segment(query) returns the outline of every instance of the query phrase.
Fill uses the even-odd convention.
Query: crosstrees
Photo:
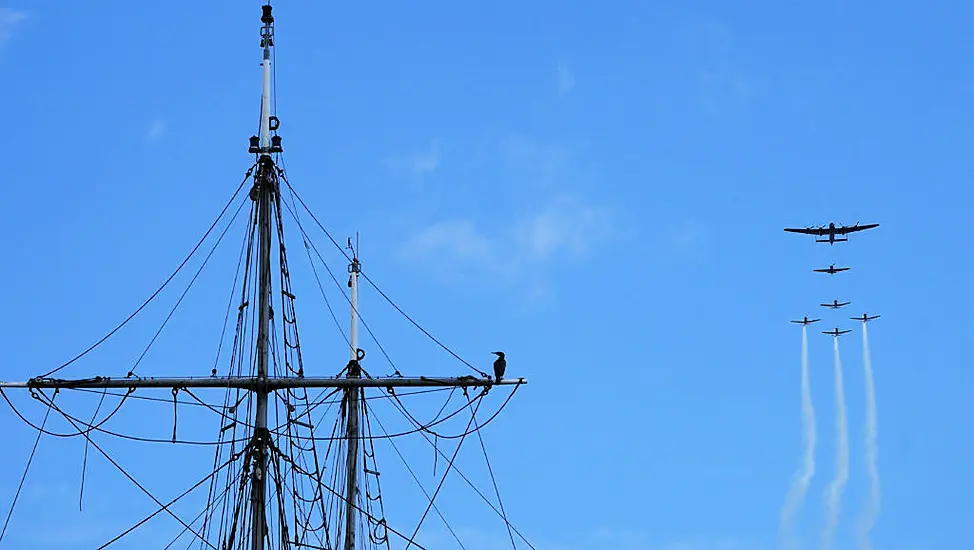
[[[382,388],[415,387],[443,388],[452,387],[489,387],[501,385],[518,385],[527,383],[527,378],[505,379],[499,382],[488,379],[470,376],[452,377],[402,377],[362,378],[358,379],[341,377],[268,377],[262,380],[258,378],[241,376],[229,377],[145,378],[137,379],[100,377],[80,379],[36,378],[21,382],[0,382],[0,388],[69,388],[73,389],[86,388],[210,388],[241,389],[255,391],[259,388],[268,391],[274,391],[291,388]]]

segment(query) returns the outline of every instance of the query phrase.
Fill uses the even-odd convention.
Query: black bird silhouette
[[[506,366],[505,352],[496,351],[498,352],[491,352],[498,356],[493,365],[496,381],[496,382],[500,382],[505,372]]]

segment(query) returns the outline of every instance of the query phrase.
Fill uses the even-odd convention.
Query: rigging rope
[[[475,401],[479,404],[480,400],[486,395],[489,390],[485,387],[481,394],[453,413],[436,422],[427,425],[423,425],[412,416],[398,398],[395,399],[398,404],[398,408],[418,429],[409,432],[405,432],[397,435],[407,435],[419,431],[423,431],[431,434],[439,438],[450,439],[455,439],[462,438],[476,430],[467,430],[463,433],[454,435],[443,435],[428,429],[428,428],[447,420],[467,408]],[[501,407],[490,416],[487,421],[480,425],[477,429],[478,430],[484,427],[490,423],[500,414],[510,401],[521,384],[517,383],[511,392],[502,404]]]
[[[133,375],[136,369],[141,363],[178,308],[217,249],[225,236],[233,224],[246,202],[247,201],[243,201],[235,212],[226,226],[223,230],[197,270],[176,302],[172,307],[164,320],[129,371],[129,376]]]
[[[35,430],[41,430],[44,434],[59,438],[66,438],[82,436],[95,431],[123,439],[141,442],[172,444],[171,440],[142,437],[119,433],[100,427],[120,409],[122,403],[107,417],[97,425],[89,425],[84,421],[59,409],[55,409],[70,421],[76,422],[86,428],[83,432],[66,434],[53,432],[49,430],[43,429],[30,421],[15,407],[0,387],[0,395],[15,414],[24,422]],[[204,446],[213,445],[224,445],[232,442],[237,443],[248,441],[245,439],[236,439],[231,441],[220,441],[212,442],[181,440],[177,440],[176,444]]]
[[[518,549],[517,548],[512,531],[512,527],[507,517],[501,498],[500,492],[490,463],[483,437],[476,420],[476,411],[472,411],[472,415],[476,433],[483,451],[485,461],[496,495],[502,518],[506,526],[514,550]]]
[[[458,467],[454,466],[454,470],[479,497],[500,517],[505,520],[505,522],[521,540],[525,542],[531,550],[537,550],[531,543],[516,527],[506,520],[505,516],[483,493]],[[429,434],[433,432],[420,431],[420,433],[428,444],[433,447],[435,453],[444,459],[447,459],[447,455],[437,447],[435,438],[432,442]],[[478,431],[486,425],[486,423],[479,426]],[[395,449],[394,441],[390,438],[390,441]],[[516,391],[518,386],[513,389]],[[379,423],[381,428],[381,421]]]
[[[184,492],[159,508],[138,522],[121,533],[97,548],[96,550],[102,550],[126,536],[162,512],[169,507],[188,495],[208,480],[215,476],[232,462],[239,457],[234,457],[200,480]],[[206,510],[206,509],[189,524],[195,523]],[[184,526],[184,531],[180,533],[180,536],[186,531]]]
[[[439,484],[434,492],[426,509],[420,519],[404,550],[408,550],[413,543],[413,541],[417,535],[430,510],[433,506],[436,498],[441,490],[465,439],[466,433],[458,443],[453,455],[448,463],[446,470],[440,480]],[[474,409],[474,416],[482,401],[477,400],[477,405]],[[473,415],[470,422],[468,422],[466,430],[468,431],[474,417]],[[468,394],[468,403],[473,403]]]
[[[401,377],[401,374],[382,344],[374,333],[366,319],[353,304],[332,270],[306,232],[297,214],[297,210],[285,201],[284,203],[295,222],[301,234],[312,269],[318,283],[319,289],[334,320],[347,344],[351,344],[333,311],[321,285],[313,260],[310,255],[309,246],[315,253],[343,297],[348,304],[353,307],[360,321],[387,361],[394,370],[394,374]]]
[[[89,446],[86,440],[83,455],[83,460],[79,493],[79,512],[82,512],[83,503],[83,499],[86,471],[88,451]],[[100,410],[108,392],[106,387],[102,392],[97,406],[88,425],[91,425],[94,423],[98,413]]]
[[[7,529],[14,510],[18,501],[20,493],[27,476],[38,446],[42,434],[52,408],[48,407],[36,437],[23,474],[10,507],[2,529],[0,532],[0,541],[2,541]],[[56,389],[52,400],[58,394]]]
[[[156,291],[151,294],[137,309],[112,330],[85,350],[63,364],[41,375],[41,377],[47,377],[60,371],[83,357],[110,338],[146,307],[173,279],[193,256],[222,218],[231,205],[250,176],[256,163],[249,169],[238,187],[220,213],[191,251]]]
[[[208,503],[208,505],[190,522],[190,526],[194,524],[216,505],[216,500],[224,501],[229,492],[231,485],[227,485],[229,486],[220,494],[216,496],[212,505]],[[169,548],[188,531],[184,528],[168,545],[162,549],[166,550]],[[214,472],[208,477],[212,480],[218,472]],[[241,472],[232,481],[239,479],[242,474]],[[102,550],[100,547],[95,550]],[[205,530],[203,534],[205,538]]]
[[[393,439],[388,440],[392,447],[410,474],[417,485],[421,490],[426,498],[432,503],[433,499],[421,482],[398,447]],[[462,549],[465,548],[461,540],[440,510],[439,507],[433,504],[433,509],[437,514]],[[388,434],[381,421],[375,417],[377,423],[383,433]]]
[[[378,521],[379,518],[374,517],[355,503],[333,489],[326,484],[320,484],[319,486],[330,492],[339,501],[349,504],[369,520]],[[271,448],[273,451],[281,454],[281,458],[292,465],[292,467],[299,467],[288,456],[281,453],[279,449],[272,444]],[[392,533],[400,537],[404,540],[410,540],[407,536],[386,524],[386,528]],[[423,546],[411,541],[411,545],[421,550],[428,550]]]
[[[97,450],[117,469],[130,481],[158,505],[164,508],[167,513],[185,527],[186,527],[198,538],[205,541],[199,534],[173,512],[142,485],[130,474],[123,468],[105,451],[95,442],[93,441],[88,433],[80,429],[76,423],[63,411],[54,404],[52,398],[45,401],[46,396],[43,392],[39,392],[42,398],[42,402],[46,402],[53,409],[60,414],[82,435],[88,440],[93,447]],[[218,550],[214,545],[207,543],[213,550]]]
[[[412,324],[419,330],[440,347],[466,366],[477,372],[484,377],[490,377],[487,373],[474,366],[444,344],[423,327],[403,310],[387,295],[378,286],[364,271],[360,273],[372,287],[395,309]],[[351,262],[352,260],[345,251],[321,223],[296,191],[290,184],[286,176],[281,172],[281,178],[294,196],[301,204],[324,234],[326,235],[335,247]]]

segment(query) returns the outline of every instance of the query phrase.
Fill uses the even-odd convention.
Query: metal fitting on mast
[[[280,135],[270,135],[279,128],[279,121],[276,116],[271,114],[271,66],[272,54],[271,49],[274,45],[274,19],[272,13],[272,8],[269,4],[262,6],[262,25],[260,32],[261,40],[260,45],[263,50],[262,68],[263,72],[263,82],[261,98],[260,132],[258,136],[251,136],[248,152],[252,154],[264,154],[279,153],[283,151]]]

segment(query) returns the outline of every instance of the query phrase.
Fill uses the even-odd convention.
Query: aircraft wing
[[[864,224],[866,225],[849,226],[845,226],[834,229],[836,234],[845,235],[849,233],[865,230],[873,228],[878,227],[879,224]]]
[[[789,232],[805,234],[821,236],[828,234],[828,230],[823,228],[784,228],[784,231]]]

